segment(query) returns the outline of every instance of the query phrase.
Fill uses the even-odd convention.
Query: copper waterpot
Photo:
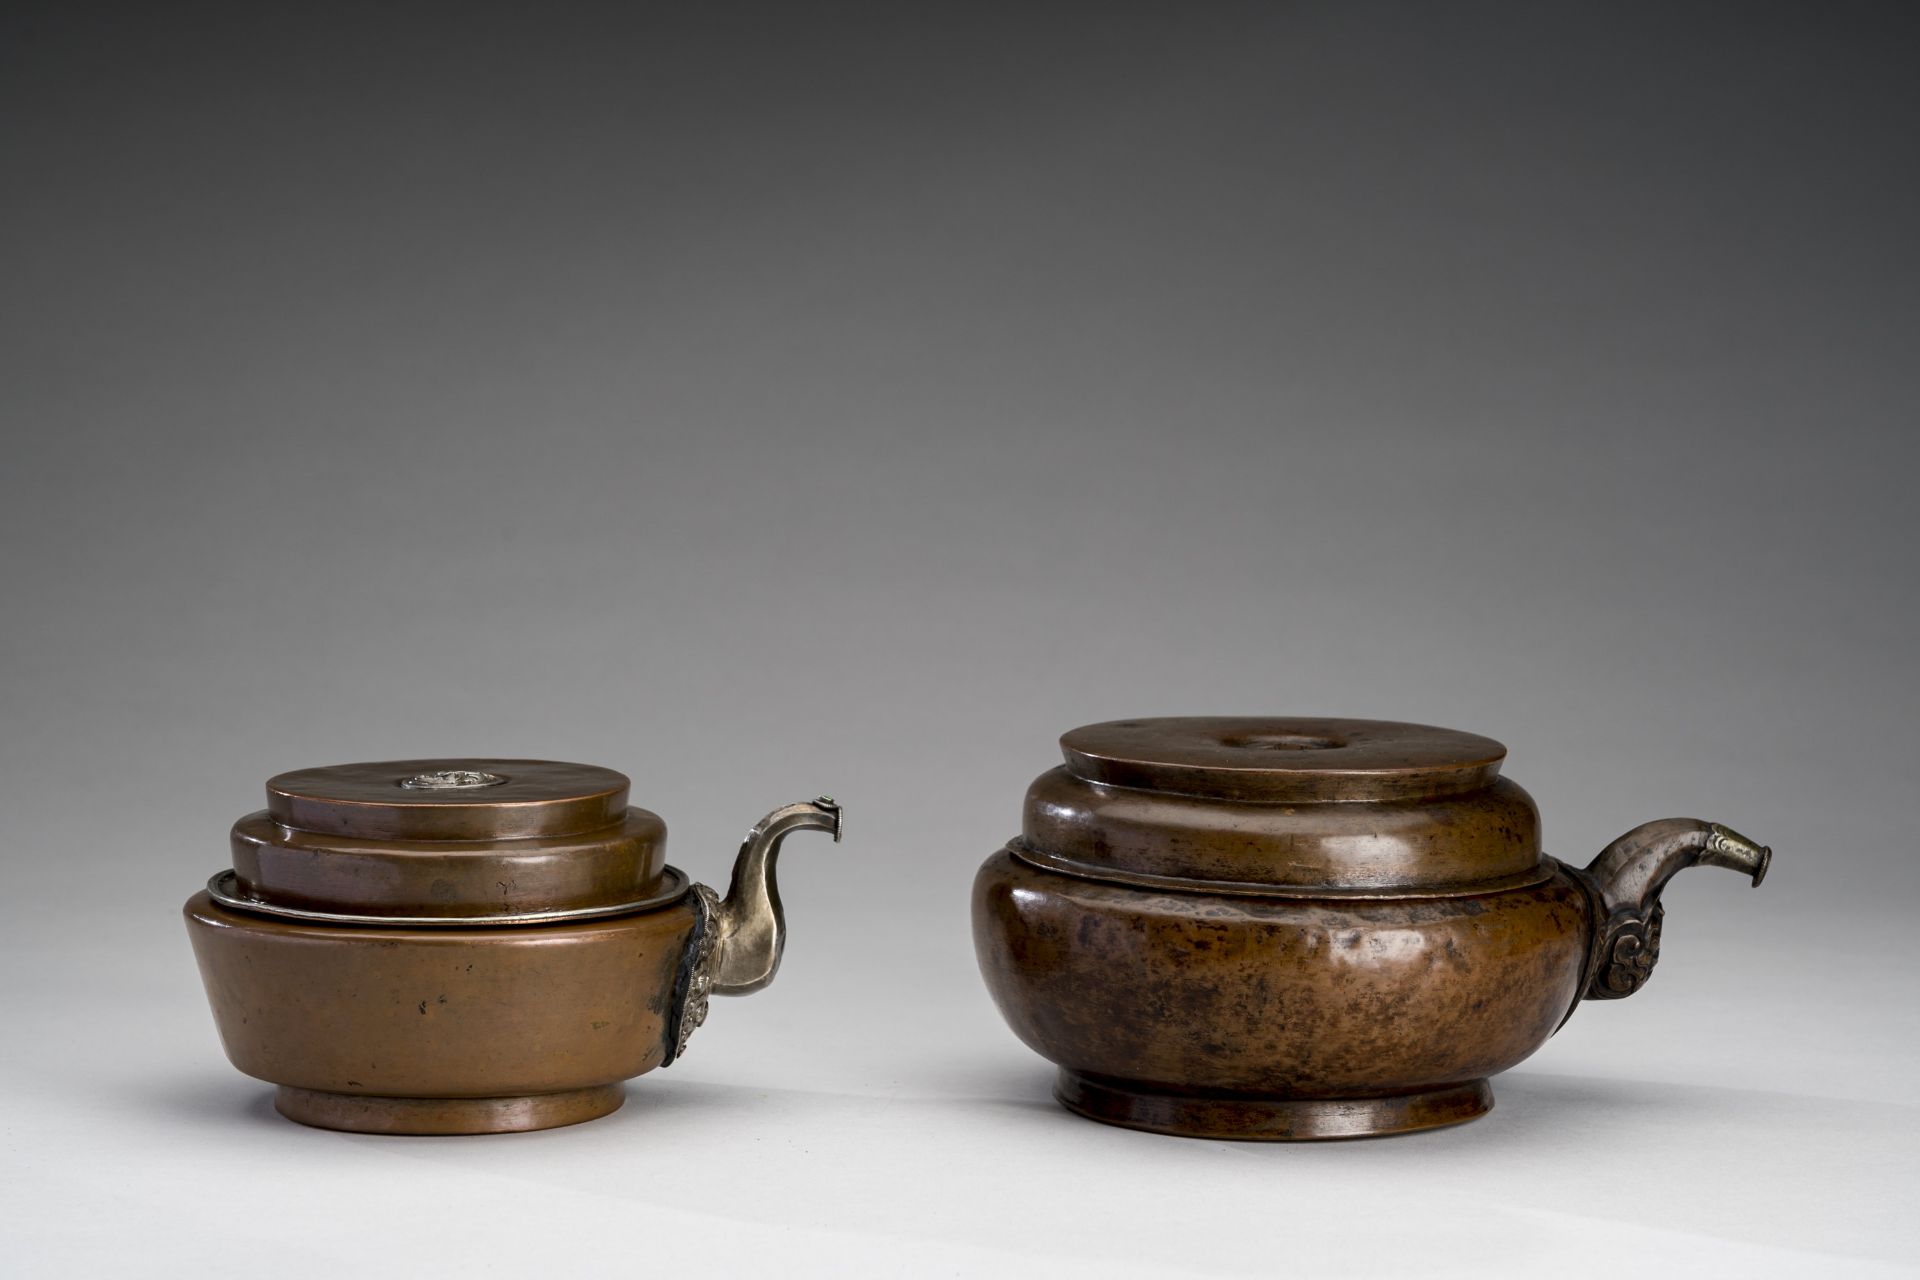
[[[432,759],[345,765],[283,773],[267,783],[268,807],[238,820],[231,834],[233,864],[185,904],[186,920],[221,1039],[234,1066],[274,1085],[280,1113],[318,1127],[389,1133],[470,1133],[547,1128],[607,1115],[624,1101],[622,1081],[675,1060],[706,1016],[708,996],[748,994],[772,982],[785,946],[785,923],[773,870],[783,839],[798,829],[841,831],[841,808],[827,797],[774,810],[750,831],[737,856],[725,898],[665,863],[665,824],[654,813],[628,805],[629,780],[612,769],[517,759]]]
[[[1470,1120],[1492,1107],[1488,1078],[1534,1053],[1583,1000],[1622,998],[1641,989],[1659,956],[1662,888],[1677,871],[1696,865],[1730,868],[1761,883],[1771,851],[1715,823],[1673,818],[1635,827],[1582,869],[1545,855],[1534,800],[1499,772],[1506,748],[1482,736],[1412,724],[1358,720],[1215,717],[1117,721],[1074,729],[1061,739],[1066,764],[1041,775],[1027,793],[1023,833],[986,861],[975,882],[974,929],[980,967],[995,1001],[1019,1038],[1060,1067],[1055,1095],[1070,1109],[1098,1120],[1153,1131],[1220,1138],[1321,1139],[1396,1133]]]

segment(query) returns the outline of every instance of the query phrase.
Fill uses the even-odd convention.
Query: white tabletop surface
[[[1496,1110],[1464,1127],[1390,1139],[1314,1146],[1168,1139],[1085,1122],[1050,1101],[1048,1068],[1005,1031],[973,973],[963,925],[964,867],[938,878],[925,911],[868,919],[799,863],[861,854],[854,838],[839,851],[789,850],[794,942],[777,985],[750,1000],[718,1001],[681,1062],[631,1083],[625,1108],[600,1122],[543,1133],[474,1138],[363,1137],[303,1128],[276,1116],[267,1089],[223,1063],[170,901],[105,933],[98,951],[32,945],[52,930],[25,920],[9,931],[7,969],[18,1000],[1,1069],[8,1275],[673,1274],[858,1276],[1491,1275],[1870,1275],[1909,1272],[1920,1253],[1920,1125],[1907,1054],[1915,1008],[1906,976],[1876,961],[1875,939],[1905,926],[1890,912],[1818,940],[1795,935],[1787,903],[1720,874],[1685,876],[1671,889],[1666,954],[1651,986],[1631,1000],[1585,1007],[1537,1057],[1495,1081]]]

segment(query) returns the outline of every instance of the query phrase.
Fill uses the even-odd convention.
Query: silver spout
[[[809,829],[830,830],[838,843],[842,833],[842,809],[831,797],[821,797],[811,802],[788,805],[769,813],[748,834],[737,855],[727,895],[716,907],[710,924],[714,937],[712,993],[739,996],[761,990],[774,979],[784,951],[786,927],[775,875],[775,863],[784,838],[793,831]]]
[[[1756,888],[1764,878],[1771,861],[1771,850],[1719,824],[1690,819],[1669,819],[1644,824],[1614,841],[1583,871],[1575,873],[1590,887],[1594,908],[1584,994],[1585,999],[1618,999],[1635,993],[1646,982],[1658,958],[1663,916],[1660,893],[1675,873],[1693,866],[1717,866],[1746,874]]]

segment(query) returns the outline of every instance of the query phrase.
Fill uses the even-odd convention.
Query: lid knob
[[[414,774],[400,779],[396,785],[411,790],[446,790],[475,788],[499,785],[509,781],[505,776],[483,771],[469,770],[441,770]]]

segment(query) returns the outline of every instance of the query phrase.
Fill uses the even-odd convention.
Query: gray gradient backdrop
[[[11,7],[0,20],[0,830],[5,872],[0,1241],[21,1275],[381,1271],[775,1267],[774,1274],[1404,1274],[1407,1270],[1875,1274],[1920,1260],[1913,966],[1920,279],[1916,20],[1897,5],[1283,6],[294,9]],[[1674,883],[1659,978],[1634,1001],[1590,1008],[1498,1091],[1488,1120],[1404,1141],[1301,1149],[1176,1142],[1080,1123],[1047,1102],[1048,1070],[1003,1029],[973,971],[966,889],[1067,726],[1116,716],[1265,710],[1420,719],[1498,736],[1546,814],[1550,850],[1575,861],[1644,818],[1721,819],[1777,848],[1764,890],[1709,872]],[[444,753],[539,755],[618,766],[672,826],[674,862],[719,878],[744,825],[773,805],[831,789],[851,815],[843,846],[796,839],[782,869],[794,940],[773,991],[718,1006],[681,1065],[638,1082],[619,1116],[578,1130],[485,1141],[350,1138],[288,1126],[220,1056],[177,915],[272,772],[322,762]]]

